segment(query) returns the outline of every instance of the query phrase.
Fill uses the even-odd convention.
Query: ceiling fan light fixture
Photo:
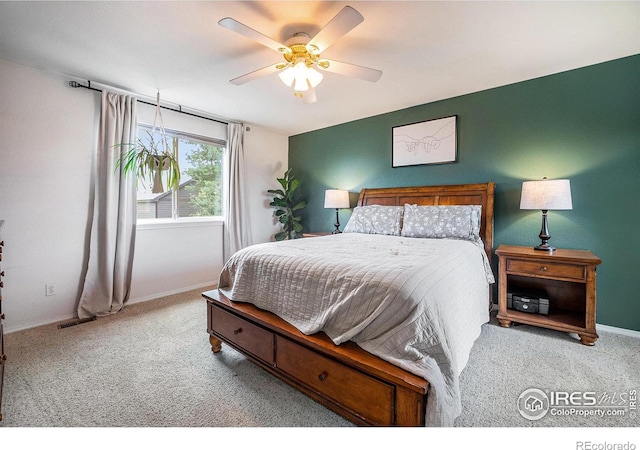
[[[300,92],[307,91],[309,88],[306,78],[302,78],[296,77],[294,85],[294,90]]]
[[[312,67],[308,67],[310,68],[307,68],[307,78],[309,82],[310,85],[315,88],[323,79],[323,75]]]
[[[305,60],[301,59],[293,66],[289,66],[279,72],[279,77],[286,86],[293,87],[295,92],[302,92],[306,91],[311,87],[316,87],[323,79],[323,75],[313,68],[308,66]]]
[[[317,101],[317,97],[314,88],[309,81],[310,80],[307,80],[308,86],[308,90],[303,97],[301,93],[300,95],[303,99],[303,103],[308,104],[314,103]]]
[[[244,84],[259,77],[278,72],[280,78],[287,87],[293,87],[295,96],[302,97],[303,91],[305,103],[312,103],[316,101],[314,89],[323,79],[322,71],[326,71],[374,82],[378,80],[383,73],[379,70],[331,60],[321,59],[321,54],[325,51],[339,39],[363,21],[363,16],[351,6],[346,6],[312,37],[306,32],[297,32],[283,44],[230,17],[226,17],[218,22],[221,26],[255,41],[281,54],[285,61],[253,71],[229,81],[236,85]]]
[[[307,64],[306,58],[299,58],[293,67],[285,70],[291,69],[291,73],[282,76],[281,78],[284,82],[288,81],[292,75],[293,77],[294,90],[298,92],[308,91],[309,86],[314,87],[318,85],[322,80],[323,76],[318,72]],[[291,87],[291,84],[287,85]]]
[[[278,73],[279,77],[286,86],[290,87],[292,86],[295,79],[295,73],[294,68],[290,66],[283,70],[282,70]]]

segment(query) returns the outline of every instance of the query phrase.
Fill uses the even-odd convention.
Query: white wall
[[[264,128],[249,124],[246,128],[244,137],[248,193],[251,216],[251,226],[253,243],[269,242],[281,228],[278,222],[274,220],[274,209],[268,205],[273,197],[267,194],[267,190],[281,188],[276,177],[282,177],[288,166],[288,137],[284,135],[273,133]]]
[[[4,271],[3,310],[6,316],[5,331],[10,332],[74,317],[87,255],[92,156],[99,114],[99,94],[85,89],[72,89],[66,86],[67,78],[0,60],[0,219],[5,219],[3,266]],[[194,222],[177,226],[140,226],[137,235],[131,301],[140,301],[215,283],[222,264],[222,223],[218,221]],[[266,190],[276,186],[275,178],[287,165],[288,137],[248,124],[251,129],[245,136],[245,147],[254,243],[268,241],[277,228],[272,222],[272,211],[266,203]],[[55,284],[56,296],[45,296],[45,284]]]

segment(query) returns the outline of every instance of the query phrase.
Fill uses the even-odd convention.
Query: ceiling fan
[[[219,25],[255,41],[282,54],[284,61],[270,65],[230,80],[231,84],[240,85],[261,77],[277,72],[285,85],[294,88],[294,95],[302,97],[304,103],[312,103],[316,101],[315,88],[323,79],[322,71],[330,72],[353,77],[373,82],[377,81],[383,73],[379,70],[332,60],[321,57],[322,53],[340,38],[354,28],[364,20],[363,16],[352,7],[346,6],[312,38],[307,33],[299,32],[282,44],[232,18],[228,17],[220,20]]]

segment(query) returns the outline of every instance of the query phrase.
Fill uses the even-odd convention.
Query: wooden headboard
[[[478,184],[430,186],[386,188],[365,188],[361,190],[357,206],[377,205],[402,206],[406,203],[421,205],[482,205],[482,212],[480,234],[490,261],[492,260],[493,244],[494,198],[494,182]]]

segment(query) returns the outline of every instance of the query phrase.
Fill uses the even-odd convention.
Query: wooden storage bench
[[[392,426],[424,426],[428,386],[428,382],[363,350],[351,341],[337,346],[322,332],[307,337],[291,325],[273,314],[246,303],[231,302],[217,290],[203,292],[203,296],[207,301],[208,330],[213,353],[221,352],[221,342],[227,343],[255,363],[300,391],[349,420],[359,425]]]

